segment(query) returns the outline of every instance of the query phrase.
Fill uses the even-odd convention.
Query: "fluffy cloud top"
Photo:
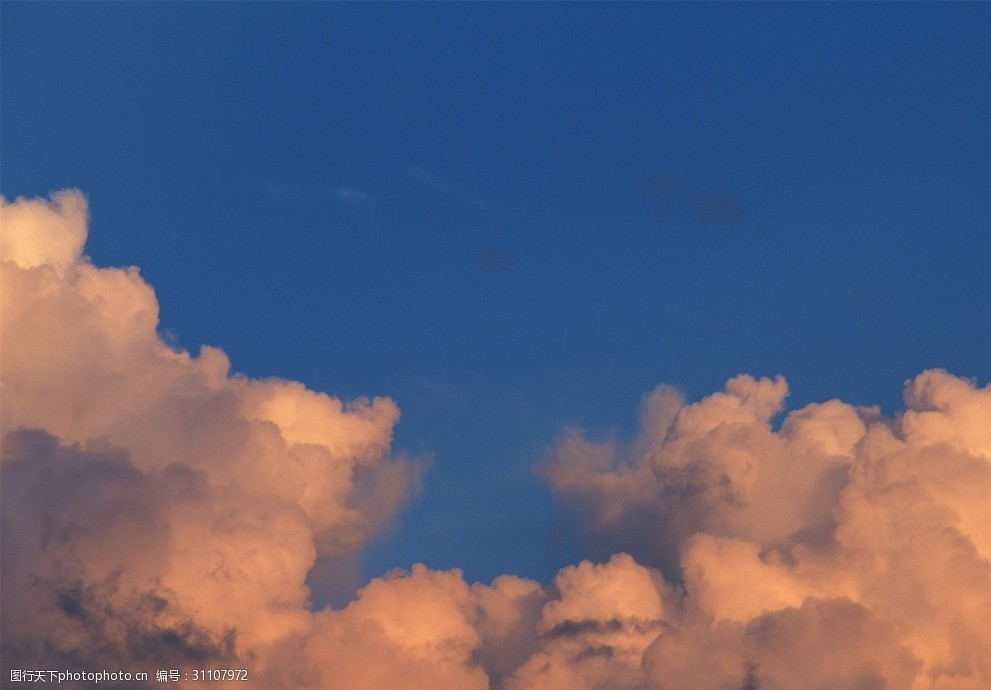
[[[175,351],[159,338],[156,296],[135,269],[96,268],[82,253],[87,230],[85,198],[77,192],[61,192],[50,199],[3,203],[0,424],[3,436],[0,521],[3,574],[0,643],[6,668],[129,669],[211,667],[248,668],[254,683],[277,690],[356,688],[543,690],[746,690],[979,690],[991,684],[991,389],[934,369],[906,383],[905,410],[893,418],[834,400],[792,411],[777,428],[772,423],[788,393],[786,381],[737,376],[723,390],[693,404],[663,385],[644,399],[640,434],[631,444],[590,440],[577,430],[565,434],[541,471],[561,501],[579,516],[593,560],[565,568],[548,585],[506,574],[489,584],[466,582],[459,571],[435,571],[421,565],[370,581],[345,608],[312,610],[305,581],[319,557],[353,557],[417,487],[417,466],[389,451],[398,409],[388,398],[343,402],[297,383],[235,376],[223,351],[203,346],[198,356]]]
[[[834,400],[792,411],[776,431],[771,424],[788,391],[784,381],[739,376],[727,382],[725,391],[688,405],[670,388],[660,387],[644,399],[641,436],[630,446],[586,440],[578,431],[567,434],[543,472],[559,495],[585,518],[589,545],[595,550],[622,547],[642,562],[662,569],[684,591],[684,610],[643,654],[643,688],[842,688],[969,689],[991,686],[991,483],[991,389],[935,370],[924,372],[905,386],[906,409],[893,419]]]
[[[416,464],[390,455],[391,434],[400,414],[394,401],[382,398],[345,403],[290,380],[254,380],[232,373],[224,352],[204,345],[198,357],[172,349],[158,335],[158,305],[153,291],[135,268],[97,268],[81,253],[87,230],[86,199],[76,191],[55,194],[51,201],[21,199],[3,206],[2,362],[1,428],[4,438],[4,644],[33,652],[15,657],[32,664],[43,661],[44,626],[29,640],[28,625],[15,611],[47,611],[75,591],[79,605],[58,608],[68,627],[73,613],[93,617],[97,600],[107,611],[134,597],[152,597],[165,603],[150,625],[176,631],[186,626],[218,641],[231,634],[229,648],[240,652],[277,639],[306,624],[308,592],[303,581],[319,556],[351,556],[394,515],[418,483]],[[53,645],[58,654],[75,655],[73,642]]]

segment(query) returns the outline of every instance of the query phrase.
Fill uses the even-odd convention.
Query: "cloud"
[[[582,518],[589,544],[597,553],[623,548],[645,565],[658,567],[684,594],[684,607],[642,657],[649,688],[980,688],[991,684],[991,653],[982,641],[991,637],[991,425],[991,389],[932,369],[905,384],[906,410],[889,420],[872,408],[857,408],[835,400],[791,411],[777,430],[772,423],[788,391],[784,380],[739,376],[727,382],[726,390],[689,405],[671,388],[660,387],[644,399],[639,437],[631,444],[589,441],[576,430],[565,435],[542,472],[560,498]]]
[[[641,193],[652,203],[656,220],[670,223],[673,219],[686,218],[704,225],[714,224],[733,227],[746,227],[753,222],[742,199],[728,191],[709,188],[701,183],[689,181],[669,173],[650,175],[640,186]]]
[[[742,203],[738,198],[727,192],[710,192],[702,191],[697,193],[694,202],[695,210],[700,220],[705,221],[719,222],[728,225],[743,225],[748,219]]]
[[[539,649],[514,675],[508,685],[511,690],[565,690],[569,688],[624,689],[641,687],[643,679],[640,667],[644,652],[662,631],[665,619],[673,617],[674,593],[658,572],[638,565],[628,554],[618,554],[599,566],[588,561],[559,571],[554,583],[557,594],[544,605],[538,625],[541,636]]]
[[[372,201],[372,196],[366,192],[356,188],[342,185],[337,187],[315,180],[306,180],[289,183],[275,179],[269,179],[261,183],[260,189],[268,199],[281,205],[323,203],[333,201],[354,205],[366,204]]]
[[[812,690],[862,690],[887,688],[905,690],[918,687],[967,687],[929,684],[919,674],[920,663],[904,645],[899,644],[897,634],[892,626],[874,616],[865,608],[846,599],[809,599],[796,608],[786,608],[743,622],[720,621],[709,625],[680,626],[657,638],[644,656],[644,671],[652,689],[671,690],[689,687],[701,690],[737,689],[742,690],[787,690],[797,688]]]
[[[85,242],[88,216],[86,199],[76,191],[62,191],[54,194],[51,201],[19,199],[17,203],[7,205],[4,199],[4,232],[0,234],[0,257],[5,261],[12,261],[22,268],[30,268],[47,265],[61,269],[78,260]],[[33,232],[23,232],[18,228],[33,228]]]
[[[255,380],[232,373],[224,352],[204,345],[198,356],[175,350],[158,336],[158,301],[136,268],[97,268],[81,252],[86,233],[86,199],[76,191],[55,194],[51,200],[3,202],[2,383],[0,422],[7,449],[4,453],[4,650],[29,666],[84,656],[95,648],[73,632],[47,655],[43,625],[36,638],[27,619],[51,615],[52,629],[74,630],[71,621],[102,612],[124,612],[132,600],[166,602],[150,610],[146,630],[190,630],[216,648],[247,654],[305,625],[308,619],[305,577],[319,557],[355,558],[363,544],[387,524],[418,486],[418,465],[390,452],[391,435],[400,410],[386,397],[344,402],[284,379]],[[36,611],[10,602],[40,602]],[[127,656],[115,647],[112,658]],[[133,638],[121,632],[121,644]]]
[[[342,187],[338,187],[335,191],[335,194],[339,200],[347,203],[356,204],[366,203],[370,201],[371,197],[367,193],[354,189]]]
[[[434,189],[448,193],[456,193],[451,184],[439,178],[427,170],[419,166],[410,165],[407,169],[409,173],[412,177],[425,185]]]
[[[209,492],[206,475],[177,464],[147,474],[136,469],[125,452],[95,444],[88,448],[64,445],[44,431],[22,429],[8,433],[3,444],[2,491],[3,606],[2,637],[5,661],[12,668],[81,668],[98,657],[102,664],[123,667],[133,663],[191,664],[231,657],[234,629],[205,624],[204,615],[194,615],[191,591],[180,595],[172,588],[175,553],[175,531],[182,509],[196,507]]]
[[[514,250],[495,244],[490,244],[485,246],[475,254],[475,264],[483,271],[491,275],[496,275],[510,271],[515,265],[517,261],[517,256]]]
[[[353,687],[578,690],[793,690],[978,690],[991,683],[991,388],[934,369],[906,383],[904,410],[892,417],[834,400],[808,405],[779,418],[789,389],[784,378],[733,377],[720,392],[690,403],[675,389],[661,385],[642,400],[640,432],[631,442],[589,439],[578,429],[563,434],[539,472],[578,522],[592,558],[564,568],[547,584],[507,574],[489,583],[468,583],[459,570],[436,571],[419,564],[367,582],[345,607],[316,609],[306,579],[320,560],[320,579],[352,578],[348,562],[391,520],[418,485],[418,465],[390,450],[399,407],[384,397],[344,402],[291,381],[237,376],[221,349],[204,346],[198,356],[173,349],[158,336],[158,304],[136,268],[98,268],[82,254],[87,230],[86,200],[79,192],[60,192],[49,200],[3,201],[2,284],[0,544],[2,563],[0,645],[6,668],[248,668],[252,683],[276,690],[334,690]]]
[[[466,192],[454,184],[437,176],[423,167],[411,165],[406,167],[410,176],[425,186],[469,203],[485,211],[492,211],[491,205],[484,200]]]

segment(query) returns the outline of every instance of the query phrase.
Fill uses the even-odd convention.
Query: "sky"
[[[267,687],[650,688],[983,688],[991,684],[991,652],[966,640],[991,638],[991,401],[991,60],[988,4],[21,3],[5,2],[0,11],[0,189],[4,199],[2,284],[4,656],[28,667],[250,660]]]

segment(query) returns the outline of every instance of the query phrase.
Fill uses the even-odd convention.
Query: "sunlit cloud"
[[[489,583],[468,583],[459,569],[437,571],[420,564],[371,580],[343,607],[316,608],[306,582],[318,559],[355,559],[419,488],[419,465],[390,448],[400,408],[387,397],[342,401],[296,382],[235,375],[223,350],[204,345],[196,356],[176,349],[158,335],[158,299],[136,268],[98,268],[82,253],[88,229],[86,197],[72,190],[45,200],[3,201],[0,430],[3,436],[0,520],[3,571],[0,643],[6,668],[246,667],[254,684],[277,690],[366,688],[504,690],[807,689],[979,690],[991,685],[991,388],[935,369],[921,373],[904,386],[905,409],[892,417],[834,399],[781,414],[789,388],[784,378],[733,377],[722,390],[693,403],[662,385],[643,398],[639,432],[632,441],[590,439],[577,428],[563,433],[538,470],[583,533],[591,559],[563,568],[549,584],[507,574]]]
[[[788,414],[778,430],[772,423],[787,395],[786,381],[739,376],[727,382],[726,390],[689,405],[671,388],[660,387],[644,399],[640,436],[631,444],[589,441],[578,431],[567,433],[542,471],[559,497],[581,517],[591,547],[602,554],[617,548],[658,569],[684,592],[684,608],[642,657],[650,688],[763,688],[979,688],[991,684],[991,653],[984,642],[991,633],[991,389],[934,369],[906,383],[905,410],[890,420],[873,408],[858,408],[836,400],[806,406]]]
[[[86,230],[86,198],[72,191],[56,194],[51,201],[19,199],[3,206],[2,389],[5,649],[20,650],[15,657],[32,666],[45,648],[60,662],[82,653],[71,636],[60,646],[21,617],[57,616],[64,628],[93,601],[106,611],[122,611],[133,597],[163,602],[150,629],[176,630],[184,625],[214,645],[229,639],[242,652],[277,639],[307,622],[305,577],[319,557],[354,557],[369,538],[380,531],[418,487],[418,465],[390,453],[391,432],[399,417],[398,406],[386,397],[343,402],[288,380],[256,380],[232,373],[224,351],[203,345],[198,356],[176,350],[158,335],[158,305],[153,291],[135,268],[97,268],[81,252]]]

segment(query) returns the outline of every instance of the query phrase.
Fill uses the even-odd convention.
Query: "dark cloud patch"
[[[602,621],[591,619],[587,620],[573,620],[565,621],[555,626],[543,636],[547,638],[572,637],[589,633],[596,634],[623,631],[625,625],[621,620],[615,619],[607,621]]]
[[[47,583],[38,579],[39,589],[48,589],[58,609],[65,616],[53,630],[67,631],[72,634],[47,639],[39,656],[36,651],[33,662],[45,661],[51,664],[70,663],[83,668],[109,664],[148,663],[172,667],[214,662],[233,658],[236,635],[232,629],[218,636],[196,625],[192,619],[178,615],[166,592],[152,591],[125,593],[115,573],[102,581],[90,583],[79,580],[66,583]]]
[[[643,193],[647,196],[662,201],[665,195],[675,194],[680,192],[684,183],[680,178],[672,174],[666,173],[661,173],[648,176],[641,185]]]
[[[652,209],[651,220],[663,224],[675,224],[714,225],[743,228],[754,224],[741,197],[725,190],[715,189],[698,182],[687,180],[671,173],[659,173],[647,176],[638,186],[639,193],[650,202]]]
[[[151,591],[128,593],[123,589],[117,573],[97,582],[69,579],[68,574],[54,574],[52,579],[32,577],[30,587],[22,587],[16,592],[5,592],[3,632],[0,648],[6,665],[13,668],[92,669],[113,668],[132,669],[139,664],[164,668],[185,668],[202,665],[222,665],[233,660],[236,636],[232,629],[220,636],[196,624],[192,618],[179,616],[164,592]],[[30,602],[30,610],[10,599],[15,595]],[[85,683],[70,683],[62,687],[90,687]],[[10,563],[8,570],[19,566]]]
[[[517,260],[516,252],[508,248],[493,244],[484,247],[475,254],[474,261],[475,265],[483,272],[490,275],[496,275],[505,273],[510,271],[515,267]]]
[[[750,662],[747,666],[747,671],[744,683],[738,690],[760,690],[760,685],[758,682],[756,672],[756,665]]]
[[[652,468],[650,476],[640,483],[638,493],[625,499],[621,508],[614,511],[607,521],[596,516],[597,506],[607,500],[614,487],[608,476],[591,475],[582,487],[570,486],[557,489],[562,511],[559,517],[563,529],[581,532],[581,545],[593,558],[602,559],[617,551],[631,553],[640,563],[659,569],[669,582],[681,583],[681,550],[686,540],[701,527],[719,533],[723,532],[717,518],[724,511],[744,507],[745,501],[729,476],[719,467],[700,456],[694,463],[681,466]],[[560,455],[556,461],[548,462],[538,468],[537,474],[552,484],[561,480]],[[625,460],[617,456],[614,460],[617,472]]]
[[[11,668],[125,668],[138,661],[170,668],[221,661],[234,655],[234,631],[219,635],[200,626],[174,605],[171,591],[138,586],[126,574],[157,549],[168,558],[167,507],[182,496],[197,496],[203,489],[204,477],[184,466],[172,465],[160,472],[143,472],[134,466],[126,452],[103,443],[65,445],[42,429],[19,429],[8,433],[3,442],[3,462],[0,468],[0,558],[5,566],[0,588],[0,605],[5,613],[0,624],[0,651]]]
[[[699,219],[703,221],[717,222],[729,225],[739,226],[747,223],[747,215],[740,199],[727,192],[715,192],[701,191],[694,197],[694,208]]]
[[[816,687],[844,690],[880,690],[891,687],[907,687],[920,663],[897,640],[893,627],[877,618],[866,608],[845,598],[806,601],[802,606],[765,614],[744,626],[743,647],[751,660],[747,667],[747,682],[743,688],[797,688],[805,678],[812,677],[818,680]],[[898,670],[896,677],[884,668]]]
[[[652,208],[651,221],[660,223],[668,222],[676,211],[684,195],[682,181],[674,175],[663,173],[649,176],[641,182],[637,191],[650,202]]]
[[[587,634],[597,635],[623,632],[640,634],[658,630],[662,627],[662,623],[658,621],[651,621],[628,618],[623,619],[616,618],[609,620],[600,620],[590,619],[565,621],[555,626],[542,636],[547,639],[576,637]]]
[[[80,587],[77,586],[65,591],[57,593],[57,603],[60,610],[67,616],[81,620],[85,619],[84,595]]]
[[[588,647],[584,649],[574,657],[573,662],[580,662],[588,659],[601,658],[608,660],[612,658],[615,652],[615,648],[608,645],[597,645]]]

